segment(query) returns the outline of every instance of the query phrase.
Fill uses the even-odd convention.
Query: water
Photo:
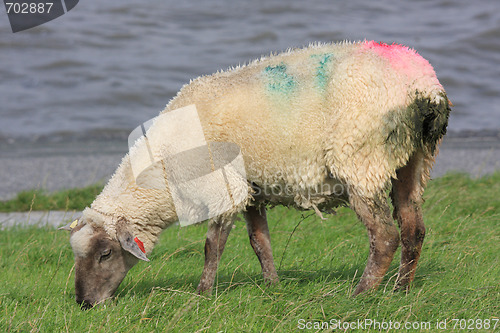
[[[5,12],[0,8],[0,141],[7,142],[55,140],[59,141],[124,137],[139,124],[157,115],[180,88],[192,78],[242,63],[274,51],[303,46],[316,41],[371,40],[390,42],[395,41],[412,47],[431,62],[454,105],[449,127],[453,131],[499,130],[500,123],[500,2],[458,0],[337,2],[315,0],[303,1],[241,1],[219,0],[195,1],[85,0],[67,14],[42,26],[15,34],[11,32]]]

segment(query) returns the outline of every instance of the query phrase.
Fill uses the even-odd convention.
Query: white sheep
[[[211,290],[220,256],[237,213],[244,212],[251,244],[260,261],[265,281],[273,283],[278,280],[272,254],[265,209],[266,204],[282,204],[303,209],[313,209],[319,214],[341,205],[349,205],[357,214],[368,230],[370,245],[368,263],[354,294],[359,293],[378,286],[389,267],[400,241],[400,234],[392,220],[385,192],[392,185],[391,197],[395,208],[394,215],[400,226],[402,250],[397,286],[405,287],[413,280],[425,233],[421,210],[422,196],[441,138],[445,134],[450,110],[448,99],[430,64],[413,50],[397,44],[390,45],[368,41],[356,43],[319,44],[266,57],[241,67],[198,78],[184,86],[163,112],[169,112],[192,104],[196,106],[207,142],[230,142],[239,146],[244,159],[249,191],[246,199],[231,210],[210,220],[205,247],[205,264],[198,290],[202,292]],[[137,185],[131,169],[130,155],[127,155],[105,188],[89,208],[85,209],[76,227],[66,229],[72,230],[70,240],[76,260],[76,301],[89,306],[111,297],[128,271],[139,259],[146,260],[162,230],[176,222],[177,216],[169,190],[143,188]]]

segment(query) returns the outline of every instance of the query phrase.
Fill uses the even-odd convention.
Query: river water
[[[58,19],[24,32],[12,33],[4,9],[0,10],[0,142],[64,141],[95,140],[125,138],[134,127],[158,114],[184,83],[198,76],[208,74],[290,47],[301,47],[313,42],[372,39],[389,43],[395,41],[414,48],[432,63],[454,106],[449,129],[454,132],[475,131],[498,131],[500,127],[500,4],[499,0],[483,1],[457,0],[387,1],[268,0],[264,1],[210,0],[201,1],[83,0],[72,10]]]

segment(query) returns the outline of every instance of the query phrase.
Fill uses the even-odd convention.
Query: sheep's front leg
[[[353,295],[355,295],[377,287],[382,280],[388,269],[396,251],[399,245],[399,233],[391,217],[388,204],[383,195],[376,199],[370,199],[354,196],[351,197],[351,206],[365,225],[368,232],[370,244],[369,258],[361,279]]]
[[[261,264],[264,281],[271,284],[278,282],[278,276],[275,268],[270,239],[270,235],[266,215],[266,210],[264,206],[258,208],[250,205],[245,213],[247,225],[247,229],[251,245],[255,252]]]
[[[200,293],[210,292],[213,286],[219,261],[222,254],[229,234],[232,228],[233,221],[217,220],[214,219],[209,221],[209,226],[205,246],[205,262],[203,272],[197,290]]]

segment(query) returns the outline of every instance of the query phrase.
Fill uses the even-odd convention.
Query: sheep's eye
[[[104,251],[101,254],[100,261],[102,261],[108,259],[111,255],[111,249],[108,249]]]

